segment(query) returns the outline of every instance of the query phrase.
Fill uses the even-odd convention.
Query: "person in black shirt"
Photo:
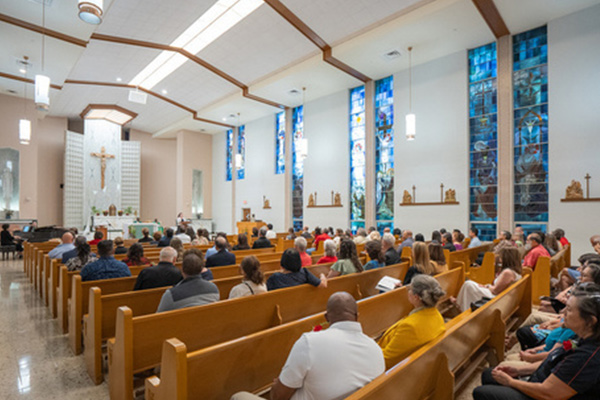
[[[220,236],[215,241],[215,248],[217,251],[217,253],[212,255],[207,258],[206,263],[207,268],[222,266],[230,265],[234,265],[236,262],[236,257],[234,254],[227,251],[227,240]]]
[[[20,253],[23,251],[23,247],[20,243],[15,241],[15,239],[8,230],[10,226],[9,224],[3,224],[2,227],[2,232],[0,233],[0,237],[1,245],[4,246],[15,246],[16,251]]]
[[[395,237],[390,233],[384,233],[382,240],[382,252],[384,253],[385,263],[386,266],[392,265],[400,263],[400,256],[394,247],[395,243]]]
[[[154,239],[149,236],[149,229],[147,228],[142,228],[142,231],[143,237],[138,240],[139,243],[150,242],[154,241],[152,240]]]
[[[600,291],[600,286],[588,284],[585,291],[578,288],[568,301],[565,310],[564,325],[576,333],[578,339],[565,341],[562,346],[550,352],[545,360],[518,368],[502,366],[484,371],[482,379],[483,386],[476,388],[473,393],[474,400],[532,399],[562,399],[585,400],[600,399]],[[529,380],[521,380],[517,377],[530,375]],[[589,289],[595,291],[590,294]]]
[[[259,231],[259,239],[256,240],[253,244],[252,249],[264,248],[273,247],[269,239],[266,238],[267,229],[265,227],[261,227]]]
[[[453,243],[452,238],[452,234],[448,232],[447,232],[442,235],[442,244],[443,249],[447,249],[451,252],[457,251]]]
[[[158,243],[158,247],[166,247],[170,245],[170,242],[173,237],[174,233],[173,229],[169,228],[168,228],[165,233],[165,236],[164,236],[160,239]]]
[[[159,263],[155,266],[142,269],[136,280],[134,290],[139,290],[155,288],[167,286],[173,286],[183,279],[180,271],[174,264],[177,258],[177,251],[171,247],[166,247],[161,250],[159,257]]]
[[[302,267],[302,263],[299,252],[296,249],[292,248],[287,250],[282,254],[281,261],[281,271],[273,274],[267,281],[267,288],[269,291],[287,287],[297,286],[308,283],[316,287],[327,287],[327,279],[322,273],[319,279],[306,269]]]

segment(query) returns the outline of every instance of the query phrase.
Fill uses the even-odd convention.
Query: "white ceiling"
[[[134,128],[153,133],[155,137],[172,137],[177,130],[184,129],[214,133],[222,131],[223,127],[194,120],[189,112],[152,96],[145,105],[128,102],[128,88],[63,84],[66,79],[116,83],[119,77],[126,84],[159,54],[160,50],[88,39],[93,32],[168,45],[193,22],[214,4],[215,0],[179,0],[175,2],[160,0],[105,0],[105,19],[97,28],[78,19],[75,1],[52,0],[46,11],[46,27],[89,42],[86,48],[46,37],[45,72],[55,84],[63,86],[63,90],[51,90],[50,115],[76,117],[90,103],[118,104],[139,114],[130,124]],[[407,68],[406,47],[413,46],[413,65],[418,64],[494,40],[493,35],[470,0],[281,0],[284,4],[332,47],[334,56],[374,80]],[[270,7],[264,4],[200,52],[199,57],[249,87],[250,93],[287,106],[302,104],[303,96],[290,94],[290,90],[306,87],[305,102],[359,85],[361,82],[324,62],[320,50]],[[156,93],[168,92],[164,96],[196,111],[199,117],[235,125],[239,120],[227,116],[240,114],[239,122],[244,123],[280,111],[276,108],[243,97],[241,89],[190,60],[153,88]],[[600,0],[494,0],[510,31],[516,33],[539,26],[551,20],[600,3]],[[29,78],[41,71],[41,35],[0,21],[0,72],[20,76],[16,60],[29,55],[32,66],[27,74]],[[32,0],[1,0],[0,13],[38,25],[42,24],[42,4]],[[23,83],[0,77],[0,92],[23,97]],[[398,49],[403,55],[393,60],[386,59],[383,54]],[[28,85],[28,98],[32,97],[33,87]]]

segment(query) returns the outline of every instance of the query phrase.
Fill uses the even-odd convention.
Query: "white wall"
[[[212,146],[212,157],[213,161],[212,174],[212,207],[213,227],[215,231],[223,231],[229,233],[231,232],[232,217],[231,213],[232,207],[232,183],[226,180],[226,131],[213,135]]]
[[[308,142],[308,157],[305,161],[304,168],[304,225],[313,228],[317,226],[331,226],[344,229],[349,227],[349,125],[349,91],[345,90],[305,104],[304,113],[304,132]],[[331,204],[331,190],[341,193],[343,208],[306,208],[309,194],[317,191],[317,204]]]
[[[288,228],[284,226],[285,200],[284,190],[285,178],[284,174],[275,175],[275,115],[271,115],[246,124],[245,128],[246,142],[245,156],[246,154],[245,179],[236,181],[236,221],[240,221],[242,217],[242,208],[250,208],[256,218],[272,224],[277,232],[283,232]],[[271,209],[263,209],[263,195],[270,201]],[[223,142],[223,150],[225,145]]]
[[[600,197],[600,67],[600,6],[595,6],[574,14],[552,21],[548,25],[549,59],[549,135],[550,229],[564,228],[567,237],[573,244],[572,261],[576,263],[576,258],[581,254],[592,251],[589,241],[590,236],[600,233],[600,202],[578,203],[561,203],[560,199],[565,197],[565,189],[573,179],[580,181],[585,191],[585,173],[592,175],[590,197]]]
[[[469,169],[468,136],[468,96],[467,79],[468,73],[466,50],[414,67],[412,73],[412,98],[413,111],[416,115],[416,140],[407,142],[405,135],[404,117],[408,112],[408,70],[394,75],[395,135],[394,139],[395,153],[395,215],[394,226],[423,233],[428,239],[432,231],[443,227],[449,230],[457,228],[467,232],[469,200],[468,173]],[[444,190],[451,188],[456,190],[456,197],[460,204],[451,206],[399,206],[405,189],[412,195],[412,185],[416,186],[416,202],[440,202],[440,183],[444,183]]]

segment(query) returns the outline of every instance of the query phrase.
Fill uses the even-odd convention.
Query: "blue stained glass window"
[[[352,229],[360,227],[360,222],[364,228],[365,212],[365,181],[366,177],[365,166],[365,86],[360,86],[350,90],[350,118],[349,116],[350,133],[350,217]]]
[[[292,116],[292,130],[293,134],[292,149],[292,215],[293,224],[295,230],[299,230],[303,228],[303,192],[304,160],[299,153],[300,140],[304,139],[303,120],[303,106],[300,106],[293,109]]]
[[[237,179],[245,179],[245,143],[246,145],[245,136],[245,125],[238,126],[238,153],[241,157],[241,165],[238,167],[236,164],[237,172]]]
[[[283,174],[285,171],[285,112],[281,112],[276,115],[276,122],[275,139],[276,143],[275,148],[275,174]]]
[[[376,194],[376,221],[392,221],[394,217],[394,135],[393,126],[394,122],[393,101],[393,75],[375,82],[375,152]],[[388,226],[388,222],[383,224]],[[392,227],[390,222],[388,227]]]
[[[233,130],[229,129],[226,133],[226,180],[231,182],[233,171]]]
[[[546,25],[514,36],[513,41],[514,138],[514,219],[517,223],[526,222],[533,222],[544,223],[548,221],[548,77],[547,54],[547,34]],[[540,231],[543,224],[535,224],[530,226]]]
[[[519,223],[515,225],[523,228],[524,235],[524,239],[526,239],[529,234],[537,232],[547,233],[547,224],[521,224]]]
[[[497,166],[498,162],[497,125],[497,59],[496,42],[491,43],[468,51],[469,71],[469,132],[470,142],[469,146],[470,156],[469,196],[470,212],[469,217],[472,225],[480,230],[480,239],[491,240],[496,237],[498,175]],[[487,223],[476,223],[484,220]]]

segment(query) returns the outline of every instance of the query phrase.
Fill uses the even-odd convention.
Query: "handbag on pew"
[[[486,297],[481,298],[481,299],[471,303],[470,307],[472,312],[476,311],[476,310],[484,305],[492,299],[488,297]]]

